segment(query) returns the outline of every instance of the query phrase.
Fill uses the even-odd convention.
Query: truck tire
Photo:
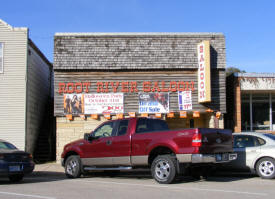
[[[263,158],[258,161],[256,165],[256,169],[257,173],[261,178],[266,179],[271,179],[275,178],[275,160],[272,158],[265,157],[267,158]]]
[[[175,180],[177,172],[176,173],[176,168],[177,162],[175,156],[169,155],[158,155],[154,160],[151,166],[151,172],[152,176],[158,183],[165,184],[169,184],[173,182]]]
[[[65,163],[65,173],[68,178],[76,178],[80,177],[81,173],[81,166],[82,168],[81,162],[79,156],[75,155],[72,155],[68,157]]]

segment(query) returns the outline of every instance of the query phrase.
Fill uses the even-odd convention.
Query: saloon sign
[[[198,101],[201,103],[207,102],[211,102],[211,88],[210,69],[210,45],[209,41],[204,41],[200,43],[199,43],[197,48],[198,58],[198,66],[199,64],[198,73]]]

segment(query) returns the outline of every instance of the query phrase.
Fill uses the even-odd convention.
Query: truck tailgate
[[[232,139],[232,134],[231,130],[225,129],[221,129],[199,128],[199,133],[201,134],[202,138],[201,137],[202,143],[202,144],[199,150],[201,154],[208,154],[229,152],[233,152]]]

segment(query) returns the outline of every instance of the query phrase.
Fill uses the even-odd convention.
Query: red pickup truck
[[[128,119],[114,120],[108,121],[102,124],[89,134],[85,134],[84,138],[65,145],[62,155],[62,166],[64,166],[67,177],[72,178],[76,178],[87,171],[100,170],[108,171],[109,170],[128,170],[143,167],[150,167],[153,178],[160,183],[172,183],[178,174],[182,174],[194,167],[200,168],[218,163],[227,162],[236,158],[236,154],[232,153],[232,134],[230,130],[203,128],[169,130],[167,123],[163,120],[146,118],[130,118]]]

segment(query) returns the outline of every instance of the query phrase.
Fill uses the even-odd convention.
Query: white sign
[[[100,94],[94,93],[96,94],[85,94],[84,97],[84,113],[87,114],[94,114],[117,113],[123,113],[124,111],[124,107],[123,102],[124,104],[124,98],[123,93],[112,93]]]
[[[210,45],[209,41],[204,41],[200,43],[199,42],[197,50],[198,56],[198,66],[199,64],[198,73],[198,100],[200,103],[203,102],[210,102],[211,100],[211,93],[210,66]]]
[[[167,93],[139,93],[139,113],[169,113],[169,94]]]
[[[179,110],[192,110],[192,92],[190,91],[184,91],[182,92],[178,92],[178,96]]]

